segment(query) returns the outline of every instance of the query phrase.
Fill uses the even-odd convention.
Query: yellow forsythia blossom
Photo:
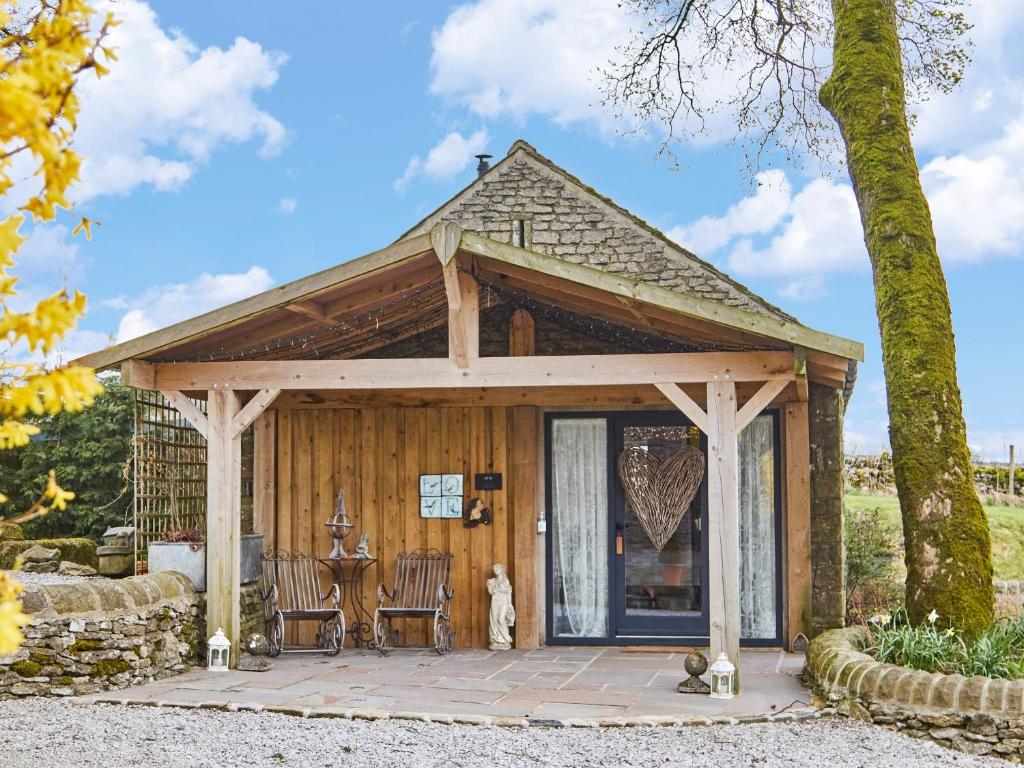
[[[16,294],[15,255],[26,239],[20,230],[28,214],[37,222],[54,220],[58,208],[70,208],[66,194],[78,177],[82,158],[70,147],[80,106],[75,90],[79,77],[90,70],[100,77],[108,71],[96,56],[110,62],[116,57],[101,43],[115,22],[109,14],[98,28],[93,24],[94,12],[85,0],[6,0],[0,4],[0,166],[0,194],[6,197],[16,190],[12,167],[18,156],[31,157],[35,165],[27,200],[8,201],[25,212],[0,221],[0,451],[24,446],[40,430],[23,418],[83,409],[103,390],[91,369],[76,367],[48,369],[34,362],[12,361],[11,356],[51,352],[84,313],[86,300],[82,293],[63,290],[38,302],[28,311],[14,312],[8,302]],[[0,571],[0,656],[14,652],[22,642],[20,628],[27,622],[19,597],[22,586]],[[51,470],[42,499],[51,509],[65,509],[74,494],[61,488]],[[92,222],[83,219],[76,229],[90,236]],[[0,488],[0,503],[7,501]]]

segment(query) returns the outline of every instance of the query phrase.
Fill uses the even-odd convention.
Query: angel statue
[[[487,580],[487,588],[491,598],[491,602],[489,618],[489,649],[494,650],[510,650],[512,645],[512,637],[509,629],[514,625],[516,618],[512,600],[512,587],[507,575],[506,566],[496,563],[493,567],[494,577]]]

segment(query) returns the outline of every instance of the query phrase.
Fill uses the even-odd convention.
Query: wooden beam
[[[146,390],[156,390],[153,364],[140,360],[132,359],[121,362],[121,385]]]
[[[263,534],[263,547],[265,552],[271,552],[277,549],[276,542],[276,422],[277,416],[276,411],[264,411],[254,421],[253,450],[253,524],[254,532]]]
[[[160,389],[185,390],[223,388],[246,390],[271,388],[288,389],[394,389],[442,387],[517,387],[540,386],[635,385],[663,383],[704,383],[718,379],[736,382],[776,380],[793,380],[792,355],[787,352],[704,352],[686,353],[512,357],[485,357],[469,361],[467,368],[459,368],[449,360],[440,358],[271,361],[249,361],[218,363],[155,363],[155,382]]]
[[[807,357],[806,350],[797,346],[794,350],[794,361],[795,387],[798,400],[807,403],[809,391],[808,386],[807,363]]]
[[[764,313],[753,312],[708,299],[704,299],[584,265],[573,263],[492,240],[468,231],[461,233],[460,249],[471,253],[554,277],[589,286],[645,304],[672,310],[681,314],[712,321],[720,325],[851,359],[863,360],[863,344],[813,330],[795,321]]]
[[[536,568],[537,560],[537,445],[537,411],[531,407],[515,407],[511,413],[511,428],[513,529],[514,576],[515,582],[513,592],[516,612],[515,645],[517,649],[535,649],[539,645]]]
[[[736,415],[736,426],[737,432],[741,431],[770,403],[790,383],[784,380],[773,380],[765,383],[756,394],[739,409]]]
[[[655,385],[660,392],[692,421],[703,433],[708,434],[709,426],[707,413],[685,392],[676,383],[660,383]]]
[[[272,403],[281,392],[281,389],[262,389],[234,416],[231,426],[234,435],[240,435]]]
[[[183,392],[176,390],[161,390],[161,395],[178,410],[181,414],[203,437],[208,439],[208,417]]]
[[[240,408],[239,393],[222,390],[209,390],[207,403],[209,426],[207,444],[207,628],[210,635],[221,627],[231,642],[230,667],[237,665],[240,641],[240,543],[241,503],[241,438],[233,429],[232,423]]]
[[[786,632],[784,639],[786,648],[792,650],[793,639],[800,633],[809,638],[811,628],[812,590],[810,468],[808,406],[806,402],[785,404],[783,431],[784,435],[785,541],[785,604]]]
[[[306,317],[319,322],[329,322],[330,320],[323,305],[316,301],[312,300],[305,300],[285,306],[289,311]]]
[[[509,357],[531,356],[535,355],[535,324],[533,316],[528,310],[520,308],[513,313],[509,322]]]
[[[448,299],[449,359],[453,361],[458,368],[466,369],[471,361],[479,358],[479,310],[478,287],[474,278],[467,273],[457,271],[455,260],[442,267],[444,278],[446,295]]]
[[[284,307],[312,296],[322,291],[429,252],[432,246],[430,236],[425,234],[399,241],[377,251],[328,269],[170,326],[76,359],[75,364],[104,369],[129,358],[154,354],[169,347],[212,331],[233,326],[267,310]]]
[[[736,667],[736,686],[739,691],[740,677],[739,636],[740,630],[738,478],[738,450],[735,385],[734,381],[716,380],[708,384],[708,562],[709,574],[708,587],[711,660],[724,651]]]

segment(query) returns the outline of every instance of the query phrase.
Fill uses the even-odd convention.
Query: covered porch
[[[240,638],[240,554],[243,432],[253,430],[252,492],[254,529],[265,536],[265,547],[325,556],[331,545],[324,527],[340,488],[346,488],[357,530],[368,533],[377,562],[365,577],[361,597],[372,608],[377,583],[392,578],[394,554],[422,547],[452,552],[456,647],[481,649],[487,645],[487,579],[495,561],[510,566],[517,618],[513,637],[518,654],[530,652],[548,642],[545,612],[551,596],[544,555],[551,500],[546,490],[545,415],[576,412],[671,411],[700,435],[707,465],[703,485],[706,571],[697,585],[712,659],[721,651],[744,664],[754,656],[740,655],[740,542],[738,441],[742,431],[767,409],[777,414],[778,580],[778,644],[787,647],[812,630],[810,400],[815,386],[836,394],[846,385],[849,361],[862,358],[862,346],[783,319],[679,293],[501,243],[441,221],[428,233],[225,308],[88,356],[80,362],[99,368],[120,367],[125,384],[162,393],[206,439],[208,624],[226,630],[236,662]],[[503,483],[480,494],[494,513],[494,524],[469,530],[458,520],[427,520],[420,511],[420,475],[460,473],[468,488],[480,472],[502,476]],[[288,639],[300,642],[310,636],[293,630]]]
[[[677,693],[676,686],[686,676],[681,667],[685,652],[656,652],[646,649],[561,647],[524,651],[495,652],[477,649],[456,650],[443,657],[427,651],[407,652],[385,659],[373,651],[346,651],[343,657],[328,659],[310,653],[279,657],[272,671],[261,673],[234,671],[224,675],[211,675],[202,670],[126,690],[104,693],[90,699],[97,701],[280,711],[310,717],[407,718],[515,725],[566,725],[683,724],[717,717],[761,720],[787,712],[790,717],[814,712],[809,692],[800,683],[804,655],[765,650],[743,650],[740,659],[745,672],[744,696],[725,700]]]

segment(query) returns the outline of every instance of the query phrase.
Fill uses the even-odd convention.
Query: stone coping
[[[932,715],[950,714],[967,715],[986,714],[998,719],[1007,720],[1024,717],[1024,680],[1009,680],[979,676],[967,677],[957,674],[932,673],[879,662],[860,650],[867,640],[867,631],[862,626],[826,631],[810,642],[806,655],[806,669],[816,686],[832,701],[857,700],[868,705],[877,704]]]
[[[74,703],[81,705],[100,704],[215,710],[231,712],[246,711],[259,713],[267,712],[304,718],[334,718],[352,720],[402,720],[444,724],[518,728],[539,727],[551,728],[574,727],[592,728],[607,727],[676,727],[749,724],[772,722],[789,722],[828,718],[836,715],[837,709],[830,707],[802,707],[776,713],[748,715],[599,717],[548,718],[500,716],[401,711],[395,711],[376,708],[356,708],[321,706],[265,705],[257,703],[216,700],[186,702],[94,695],[72,699]]]
[[[191,583],[182,573],[162,572],[122,579],[92,578],[75,583],[27,586],[21,597],[24,611],[31,615],[32,621],[70,616],[89,618],[106,619],[143,612],[173,601],[193,600],[195,593]]]

